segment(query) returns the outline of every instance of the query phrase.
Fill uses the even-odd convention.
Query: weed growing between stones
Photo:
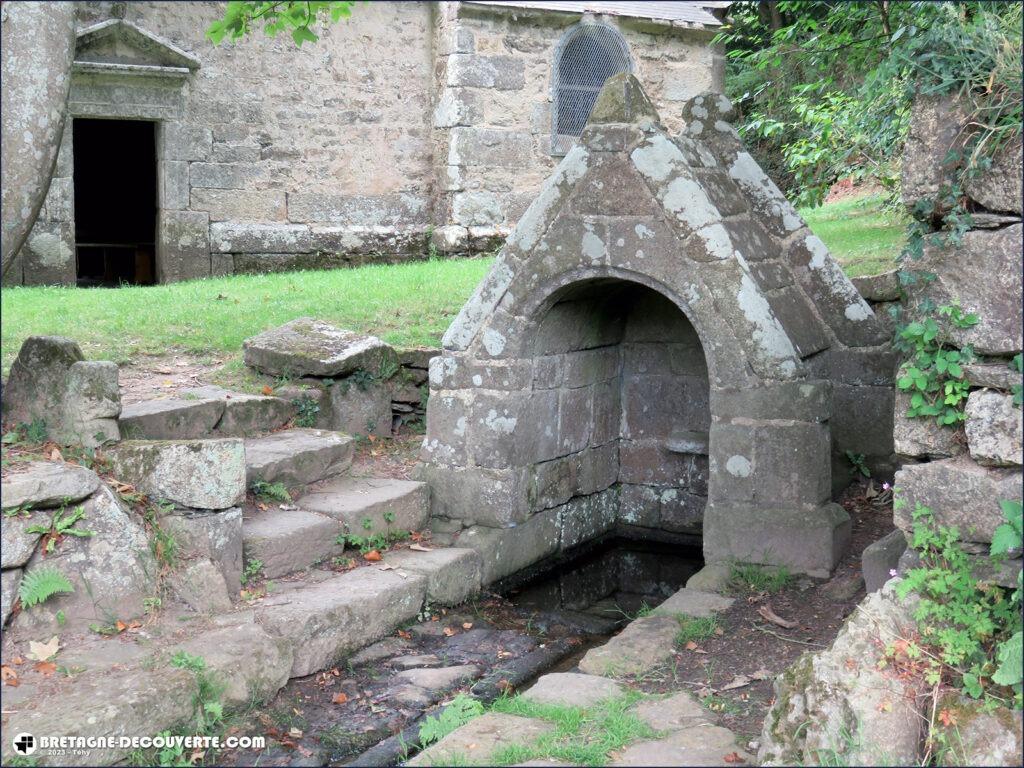
[[[27,609],[44,602],[55,594],[68,594],[74,592],[74,587],[68,578],[54,566],[43,565],[32,569],[25,573],[18,586],[18,597],[23,609]]]
[[[392,544],[407,540],[411,537],[411,532],[399,529],[376,533],[366,536],[361,536],[354,534],[342,534],[337,537],[336,542],[341,545],[358,549],[364,555],[376,551],[378,553],[389,548]]]
[[[793,577],[789,570],[783,566],[766,568],[757,565],[736,563],[731,566],[728,584],[730,591],[737,593],[751,592],[760,593],[775,593],[780,591],[792,581]]]
[[[919,641],[901,639],[887,647],[887,658],[896,663],[908,663],[921,667],[926,681],[934,687],[948,681],[975,699],[985,698],[1020,708],[1022,704],[1022,653],[1024,621],[1021,612],[1021,572],[1015,590],[1005,589],[978,576],[978,563],[964,550],[957,527],[938,526],[930,509],[918,504],[912,514],[914,523],[912,545],[919,553],[921,564],[908,572],[896,590],[901,599],[913,593],[921,597],[915,615],[920,633]],[[993,535],[989,564],[997,569],[1009,551],[1021,548],[1022,539],[1021,502],[1005,501],[1001,503],[1006,520]],[[906,502],[897,498],[896,507]]]
[[[859,475],[867,478],[871,478],[871,473],[866,463],[865,456],[863,453],[857,453],[850,451],[846,451],[845,454],[851,465],[851,475],[855,477]]]
[[[315,427],[320,410],[319,404],[312,398],[307,396],[293,398],[291,402],[296,408],[297,412],[294,421],[294,426],[302,428],[310,428]]]
[[[465,694],[459,694],[436,716],[427,716],[419,729],[419,741],[422,748],[440,740],[477,716],[484,714],[484,706],[480,702]]]
[[[88,538],[95,535],[95,531],[76,527],[77,523],[84,518],[85,514],[84,506],[80,505],[68,512],[65,503],[53,514],[49,525],[34,525],[26,528],[26,533],[42,535],[43,539],[43,553],[50,555],[66,535],[80,538]]]
[[[250,487],[251,492],[259,499],[265,501],[274,501],[282,503],[288,503],[292,501],[289,491],[282,482],[275,482],[255,481]]]
[[[263,562],[256,558],[251,558],[246,560],[243,571],[242,578],[242,584],[245,586],[250,586],[262,580],[263,578]]]
[[[676,644],[684,646],[688,643],[705,639],[712,636],[718,627],[718,620],[715,616],[701,617],[695,617],[678,614],[679,630],[676,636]]]

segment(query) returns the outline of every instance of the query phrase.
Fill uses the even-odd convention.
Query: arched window
[[[606,80],[615,74],[633,71],[627,43],[614,28],[602,23],[582,22],[568,29],[556,48],[553,69],[552,154],[561,155],[566,153],[585,126],[600,90]]]

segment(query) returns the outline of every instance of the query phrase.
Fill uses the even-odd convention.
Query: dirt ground
[[[859,482],[845,491],[840,502],[850,515],[853,523],[851,545],[829,582],[798,576],[779,592],[769,594],[738,589],[734,605],[720,616],[721,633],[701,641],[692,649],[681,648],[676,655],[675,662],[668,670],[637,681],[641,688],[651,693],[690,690],[721,715],[724,726],[749,740],[759,740],[763,721],[772,700],[772,680],[805,652],[819,650],[831,644],[845,620],[865,595],[860,560],[864,548],[893,529],[891,502],[875,503],[866,494],[867,486]],[[767,620],[758,611],[767,605],[780,618],[798,624],[793,629],[785,629]]]

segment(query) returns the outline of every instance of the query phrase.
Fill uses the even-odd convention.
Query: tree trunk
[[[75,46],[75,2],[5,2],[0,8],[0,24],[2,28],[2,149],[0,175],[2,179],[2,239],[0,243],[0,274],[6,274],[34,224],[49,188],[63,133]]]

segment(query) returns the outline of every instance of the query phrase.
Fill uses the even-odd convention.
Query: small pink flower
[[[893,577],[897,576],[897,572],[898,573],[896,569],[891,569],[889,570],[889,574],[892,578]]]
[[[884,482],[882,485],[883,490],[889,490],[891,486],[890,485],[888,482]]]

